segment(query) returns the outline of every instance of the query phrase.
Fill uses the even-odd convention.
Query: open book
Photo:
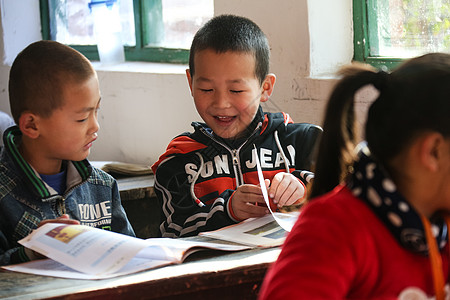
[[[199,235],[221,240],[237,243],[254,247],[273,247],[282,245],[288,233],[298,218],[300,212],[282,213],[273,212],[271,213],[259,218],[254,218],[248,219],[237,224],[231,225],[214,231],[202,232]]]
[[[94,279],[109,278],[172,264],[182,263],[189,255],[200,250],[211,249],[225,251],[238,251],[252,248],[247,246],[210,242],[203,242],[181,239],[159,238],[153,238],[145,240],[113,232],[82,225],[72,225],[53,223],[48,223],[35,230],[27,237],[18,242],[24,246],[48,257],[49,259],[38,260],[16,265],[5,266],[1,268],[13,271],[50,276],[80,279]]]

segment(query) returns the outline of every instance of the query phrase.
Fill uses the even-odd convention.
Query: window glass
[[[145,40],[146,46],[169,48],[189,49],[194,35],[198,29],[212,17],[213,13],[213,0],[197,0],[193,1],[179,0],[162,0],[158,1],[150,0],[146,0],[146,13],[144,17],[148,25],[148,30],[144,31],[146,33]]]
[[[96,45],[96,39],[94,31],[94,13],[93,8],[89,6],[90,0],[49,0],[50,24],[50,33],[51,39],[70,45]],[[121,0],[116,3],[120,18],[120,23],[122,34],[123,45],[132,46],[136,44],[135,38],[133,4],[133,0]]]
[[[143,17],[150,28],[144,28],[146,43],[147,46],[154,46],[158,47],[188,49],[195,33],[204,23],[212,17],[213,13],[213,0],[197,0],[193,1],[179,0],[144,0],[144,6]],[[89,4],[93,0],[49,0],[50,16],[51,38],[60,42],[73,45],[96,45],[96,40],[94,30],[94,13],[92,8]],[[135,33],[135,25],[133,9],[133,0],[118,0],[117,5],[119,10],[124,44],[128,46],[133,46],[136,44]]]
[[[375,57],[389,57],[406,58],[415,56],[430,52],[450,52],[450,0],[367,0],[367,6],[369,51],[369,55]]]
[[[97,44],[106,45],[106,34],[98,35],[99,27],[110,33],[113,32],[115,40],[120,40],[125,47],[125,59],[131,61],[146,61],[180,63],[187,63],[190,45],[195,32],[214,15],[214,0],[41,0],[41,17],[44,38],[55,40],[71,46],[80,51],[92,60],[99,60]],[[98,2],[102,4],[93,7],[103,7],[99,18],[98,9],[93,9],[92,2]],[[106,5],[113,8],[111,13],[104,13]],[[117,25],[121,28],[119,33],[114,29]],[[110,17],[113,10],[115,17]],[[116,18],[115,11],[118,10]]]

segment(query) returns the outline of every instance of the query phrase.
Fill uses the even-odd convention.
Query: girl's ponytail
[[[315,197],[330,191],[344,180],[348,173],[347,168],[353,163],[354,149],[357,139],[355,125],[354,102],[355,93],[362,87],[370,83],[380,91],[378,98],[371,105],[367,115],[364,138],[367,142],[372,156],[388,170],[390,160],[397,155],[401,155],[402,151],[413,141],[415,137],[423,132],[430,131],[439,132],[446,138],[450,136],[450,119],[448,115],[450,108],[450,55],[442,53],[431,53],[409,60],[390,74],[360,68],[352,66],[343,71],[344,77],[339,81],[330,97],[325,116],[323,128],[324,131],[319,146],[316,161],[315,177],[308,197]]]
[[[358,137],[355,124],[354,102],[355,94],[360,88],[368,84],[375,84],[380,78],[375,72],[354,67],[343,70],[344,76],[335,87],[328,103],[323,126],[323,134],[318,148],[315,172],[315,177],[310,191],[309,198],[318,196],[330,191],[344,179],[347,173],[347,168],[353,163],[354,150]]]

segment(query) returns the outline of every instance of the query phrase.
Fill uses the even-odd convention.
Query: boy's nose
[[[216,92],[214,95],[214,99],[213,106],[217,107],[218,108],[228,108],[230,105],[230,103],[226,93],[220,92]]]
[[[93,120],[92,118],[92,123],[90,129],[90,133],[97,133],[100,127],[97,116],[94,116]]]

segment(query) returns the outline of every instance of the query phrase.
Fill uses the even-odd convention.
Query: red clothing
[[[260,299],[397,299],[401,292],[413,287],[418,288],[429,296],[435,295],[429,257],[412,253],[401,246],[384,225],[364,202],[353,196],[347,187],[339,186],[329,193],[312,201],[305,207],[293,229],[288,236],[277,261],[269,270],[260,292]],[[443,265],[446,282],[448,277],[448,256],[443,255]],[[443,253],[449,251],[446,246]]]

